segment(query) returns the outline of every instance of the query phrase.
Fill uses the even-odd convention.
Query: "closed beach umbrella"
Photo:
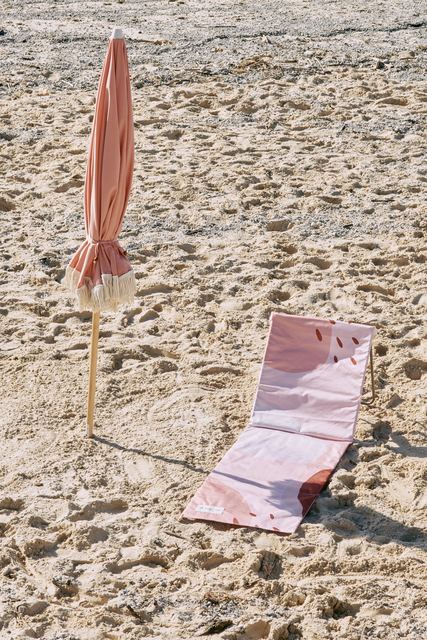
[[[91,309],[93,314],[86,435],[91,436],[93,432],[93,420],[100,311],[117,311],[119,303],[132,303],[136,287],[135,276],[126,254],[118,240],[131,189],[134,161],[134,136],[131,92],[127,52],[121,29],[115,28],[110,39],[99,85],[89,149],[85,183],[84,200],[86,239],[73,257],[66,271],[66,282],[76,294],[80,310]]]

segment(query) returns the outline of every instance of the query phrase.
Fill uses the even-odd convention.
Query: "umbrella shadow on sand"
[[[102,437],[94,435],[92,439],[102,444],[124,452],[134,453],[142,456],[167,463],[180,465],[192,471],[203,474],[207,476],[209,471],[192,465],[185,461],[150,453],[136,448],[128,447],[110,441]]]

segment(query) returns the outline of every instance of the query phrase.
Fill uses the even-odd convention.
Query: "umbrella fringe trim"
[[[132,304],[134,300],[134,296],[137,290],[135,275],[133,269],[121,276],[114,276],[110,274],[103,274],[102,279],[103,283],[94,287],[91,278],[85,277],[83,286],[77,287],[81,277],[81,272],[68,266],[66,270],[65,281],[72,291],[76,293],[79,311],[88,309],[94,312],[103,311],[117,311],[120,304]]]

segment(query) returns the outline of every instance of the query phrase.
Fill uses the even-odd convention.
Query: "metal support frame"
[[[361,400],[361,404],[368,405],[372,405],[374,402],[376,396],[375,395],[374,373],[373,362],[373,350],[371,345],[370,354],[370,363],[371,383],[372,397],[368,400]]]

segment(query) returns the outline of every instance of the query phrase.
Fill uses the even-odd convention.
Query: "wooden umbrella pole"
[[[98,344],[99,334],[100,312],[94,312],[92,316],[92,331],[91,344],[90,363],[89,378],[88,399],[87,408],[86,431],[86,436],[90,438],[93,434],[94,414],[95,399],[96,377],[97,364]]]

